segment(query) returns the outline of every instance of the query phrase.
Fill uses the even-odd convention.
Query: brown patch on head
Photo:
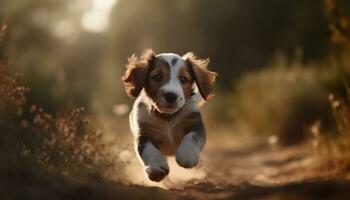
[[[160,58],[156,58],[153,63],[148,76],[147,79],[145,87],[145,91],[148,97],[152,99],[154,102],[158,98],[160,98],[159,90],[163,85],[169,81],[170,77],[170,67],[168,63],[164,60]]]
[[[126,92],[129,96],[133,98],[137,97],[146,83],[147,78],[149,71],[150,66],[155,59],[155,55],[152,49],[146,49],[139,59],[134,55],[133,55],[129,58],[128,59],[128,63],[126,66],[126,70],[122,78]]]
[[[173,66],[178,62],[178,58],[173,58],[171,61],[171,63]]]
[[[184,94],[185,99],[187,100],[191,98],[193,91],[193,85],[194,81],[191,75],[190,69],[189,66],[184,66],[186,67],[182,67],[179,71],[178,77],[180,80]]]
[[[198,88],[200,93],[205,100],[206,100],[210,99],[213,95],[212,96],[213,89],[213,85],[215,81],[215,77],[219,75],[215,72],[209,71],[207,68],[209,61],[209,59],[199,59],[192,53],[190,52],[186,54],[183,57],[186,61],[189,67],[192,72],[193,77],[196,82]]]

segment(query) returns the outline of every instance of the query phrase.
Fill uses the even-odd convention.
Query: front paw
[[[168,163],[162,163],[158,164],[147,166],[145,168],[146,173],[149,179],[152,181],[158,182],[162,180],[167,176],[169,172],[169,168],[167,164]]]
[[[183,144],[181,145],[180,145],[176,152],[176,162],[181,166],[185,168],[191,168],[197,165],[199,159],[200,151],[199,149],[192,145],[188,144]]]

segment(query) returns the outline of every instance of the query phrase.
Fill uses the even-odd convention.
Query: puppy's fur
[[[127,94],[131,97],[136,99],[130,114],[130,122],[131,130],[135,138],[135,145],[137,154],[144,165],[146,173],[151,181],[161,181],[169,172],[169,168],[165,156],[175,155],[177,163],[184,168],[190,168],[196,165],[206,140],[205,129],[200,112],[197,105],[200,100],[207,100],[212,96],[213,86],[217,73],[207,70],[208,60],[197,59],[192,53],[188,53],[183,56],[171,53],[166,53],[155,55],[152,50],[146,50],[139,59],[134,55],[129,58],[125,73],[122,78]]]

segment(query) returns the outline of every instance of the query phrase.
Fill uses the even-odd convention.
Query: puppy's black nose
[[[167,92],[163,94],[165,99],[168,103],[174,103],[177,99],[177,95],[175,93],[171,92]]]

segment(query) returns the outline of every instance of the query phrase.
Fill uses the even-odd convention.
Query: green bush
[[[278,136],[278,141],[282,144],[289,145],[301,142],[305,137],[309,127],[315,122],[320,120],[322,129],[327,132],[334,126],[332,114],[328,101],[328,95],[331,93],[344,93],[342,84],[339,73],[335,67],[330,67],[329,65],[319,66],[315,64],[303,64],[297,61],[288,63],[283,56],[275,58],[271,65],[263,70],[248,73],[242,76],[238,81],[234,83],[234,90],[230,93],[219,93],[209,105],[207,110],[209,118],[209,124],[214,124],[222,122],[233,132],[250,133],[262,136],[264,137],[274,135]]]

